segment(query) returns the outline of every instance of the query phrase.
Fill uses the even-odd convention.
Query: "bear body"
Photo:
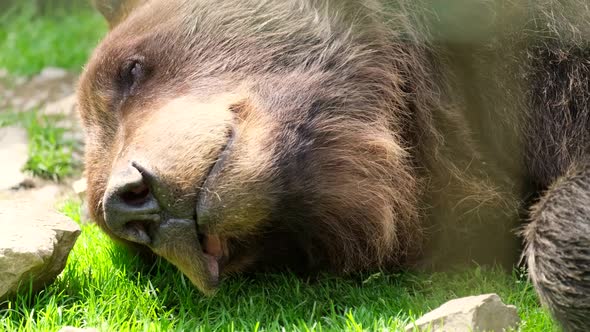
[[[330,271],[340,273],[381,268],[443,268],[471,262],[512,266],[524,250],[532,278],[542,299],[569,331],[588,327],[590,289],[589,218],[582,205],[589,187],[587,155],[590,144],[590,36],[590,9],[581,1],[493,1],[450,1],[443,6],[430,1],[214,0],[94,0],[112,27],[90,60],[81,79],[78,93],[80,113],[87,133],[86,158],[90,212],[99,225],[114,238],[142,250],[148,250],[171,261],[202,291],[211,292],[225,273],[286,267],[299,272]],[[557,265],[567,264],[566,273]]]

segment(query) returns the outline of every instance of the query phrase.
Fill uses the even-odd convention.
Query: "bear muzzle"
[[[190,279],[192,283],[205,293],[211,293],[218,286],[220,271],[220,267],[225,259],[224,241],[218,236],[199,232],[196,217],[174,216],[164,207],[165,203],[158,199],[158,188],[159,184],[156,176],[137,162],[131,162],[125,167],[114,172],[109,181],[103,200],[104,216],[105,224],[114,235],[131,242],[145,245],[158,255],[166,259],[176,266]]]

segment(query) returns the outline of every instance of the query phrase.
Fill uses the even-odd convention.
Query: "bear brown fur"
[[[504,1],[500,0],[450,1],[443,6],[427,0],[169,0],[95,0],[95,5],[109,21],[111,29],[86,66],[79,87],[79,109],[87,133],[86,156],[89,208],[93,218],[112,238],[171,260],[202,292],[214,291],[221,274],[283,267],[302,272],[329,271],[340,273],[381,268],[443,268],[469,262],[513,266],[522,249],[516,230],[525,224],[526,253],[531,275],[542,299],[569,330],[584,330],[590,323],[588,216],[582,206],[590,179],[585,167],[590,139],[590,69],[590,11],[583,1]],[[578,262],[548,285],[559,261]],[[560,284],[571,290],[560,294]]]

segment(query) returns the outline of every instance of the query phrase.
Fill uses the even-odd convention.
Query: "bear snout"
[[[160,220],[160,206],[158,201],[153,192],[154,178],[148,171],[136,162],[131,162],[122,168],[114,172],[109,181],[103,200],[104,217],[106,225],[115,235],[132,242],[147,245],[152,242],[154,233],[159,226]]]

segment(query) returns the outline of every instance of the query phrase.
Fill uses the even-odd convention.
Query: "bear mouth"
[[[218,156],[212,164],[203,179],[203,184],[197,189],[196,206],[190,218],[169,218],[160,224],[158,229],[150,243],[150,247],[155,254],[162,257],[177,267],[183,274],[189,278],[192,284],[206,294],[213,294],[219,284],[220,276],[228,259],[227,239],[216,231],[214,226],[221,221],[217,220],[213,222],[211,218],[203,218],[207,215],[208,203],[203,200],[203,193],[208,191],[210,186],[214,186],[223,169],[234,140],[233,130],[228,130],[228,138],[225,145],[219,149]]]
[[[200,232],[198,235],[200,247],[205,261],[205,266],[213,284],[217,285],[219,282],[219,278],[227,258],[227,257],[224,253],[224,242],[220,236],[216,235],[206,235]]]
[[[200,223],[207,208],[206,203],[202,198],[202,193],[208,189],[218,178],[223,169],[228,156],[235,140],[235,132],[233,128],[229,128],[227,134],[227,141],[221,149],[217,157],[210,167],[198,191],[195,219],[195,223],[197,230],[197,234],[199,241],[199,245],[205,262],[205,266],[212,282],[216,285],[218,284],[220,275],[224,266],[228,259],[226,241],[218,234],[211,233],[209,225]]]

